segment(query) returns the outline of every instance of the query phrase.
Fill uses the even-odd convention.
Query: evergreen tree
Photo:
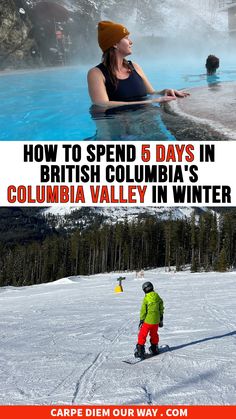
[[[193,211],[191,218],[191,272],[196,272],[199,270],[197,252],[197,231],[195,214]]]
[[[220,272],[225,272],[227,269],[227,256],[225,248],[223,247],[220,252],[220,253],[217,266],[218,269],[216,269]]]

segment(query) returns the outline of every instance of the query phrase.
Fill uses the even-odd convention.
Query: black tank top
[[[101,70],[105,78],[105,84],[109,100],[112,101],[139,101],[145,99],[147,95],[147,91],[144,83],[142,78],[137,72],[134,67],[131,61],[128,61],[132,68],[132,71],[127,79],[122,80],[118,78],[118,83],[116,87],[112,82],[108,71],[105,65],[102,63],[96,66],[98,68]]]

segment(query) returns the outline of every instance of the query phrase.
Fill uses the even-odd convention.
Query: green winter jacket
[[[145,323],[152,324],[159,324],[161,316],[163,316],[164,310],[163,300],[161,298],[156,292],[152,291],[152,292],[146,294],[143,301],[140,313],[140,320],[144,321]]]

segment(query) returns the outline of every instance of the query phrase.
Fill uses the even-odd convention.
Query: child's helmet
[[[150,282],[145,282],[142,286],[142,288],[145,293],[149,293],[149,292],[153,291],[154,288],[152,283]]]

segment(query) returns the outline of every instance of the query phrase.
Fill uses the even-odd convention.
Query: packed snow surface
[[[65,278],[52,283],[19,288],[10,287],[0,288],[0,335],[1,343],[0,366],[0,404],[129,404],[188,404],[215,405],[236,404],[235,379],[236,373],[235,318],[236,273],[207,273],[192,274],[188,272],[179,273],[154,270],[145,272],[144,279],[136,279],[134,273],[104,274],[87,277],[75,277]],[[160,330],[160,344],[170,344],[171,351],[135,365],[127,365],[121,361],[132,356],[136,341],[139,311],[143,297],[141,283],[147,280],[151,280],[165,302],[164,328]],[[126,276],[123,293],[117,294],[114,291],[119,275]]]

